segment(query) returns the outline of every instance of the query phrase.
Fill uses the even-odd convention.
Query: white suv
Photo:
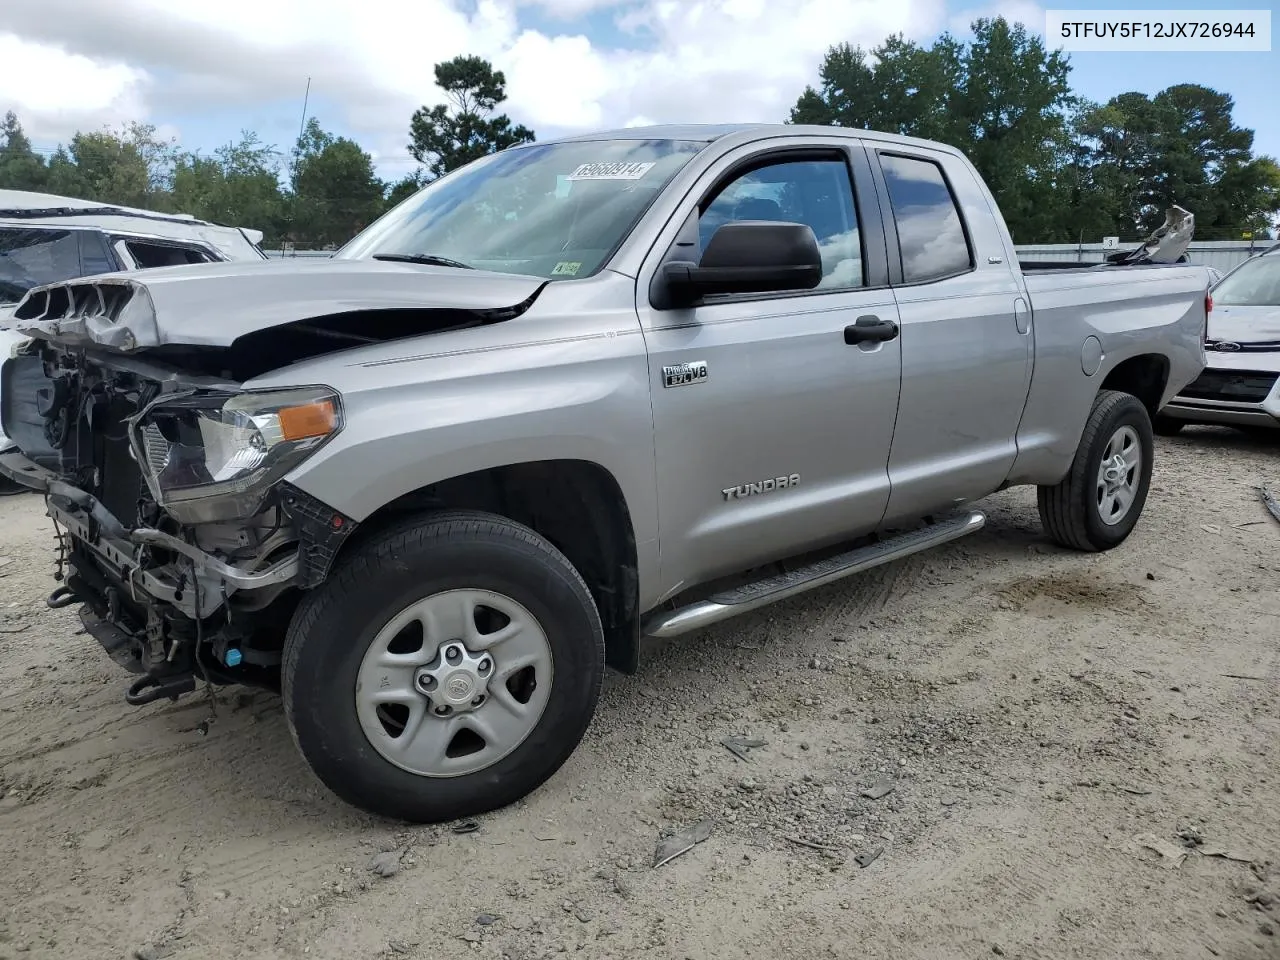
[[[91,275],[202,262],[267,259],[261,249],[262,231],[211,224],[188,215],[163,213],[35,192],[0,190],[0,327],[30,287]],[[0,370],[13,347],[27,339],[14,332],[0,329]],[[13,445],[0,427],[0,453]]]

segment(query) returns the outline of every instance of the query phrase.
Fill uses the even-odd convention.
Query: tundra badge
[[[690,362],[663,366],[663,377],[664,387],[668,388],[696,384],[705,382],[708,377],[708,366],[706,361],[694,361]]]
[[[722,489],[722,494],[725,500],[738,499],[795,487],[800,483],[800,477],[798,473],[764,480]]]

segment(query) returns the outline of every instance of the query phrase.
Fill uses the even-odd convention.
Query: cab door
[[[714,578],[875,529],[882,517],[891,491],[887,465],[897,409],[901,360],[896,302],[887,284],[884,238],[866,154],[856,139],[840,150],[799,137],[773,139],[732,151],[707,170],[669,224],[639,274],[637,306],[647,346],[653,408],[663,597]],[[820,287],[802,292],[720,295],[688,308],[655,309],[649,295],[650,283],[662,261],[697,257],[718,226],[743,219],[800,222],[812,227],[823,255],[824,275]]]
[[[898,418],[888,467],[893,487],[885,523],[911,520],[991,494],[1006,480],[1017,454],[1017,432],[1029,389],[1033,360],[1030,312],[985,191],[971,167],[952,152],[894,147],[869,147],[888,211],[890,271],[901,320],[902,383]]]

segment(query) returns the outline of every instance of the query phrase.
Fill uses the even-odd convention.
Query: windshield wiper
[[[372,255],[372,259],[382,261],[405,262],[410,263],[466,269],[476,269],[472,265],[448,258],[429,254],[404,254],[382,253]]]

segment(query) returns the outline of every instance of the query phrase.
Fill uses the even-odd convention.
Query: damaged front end
[[[54,608],[80,603],[83,625],[118,664],[139,675],[126,698],[137,705],[195,690],[196,679],[277,688],[283,637],[301,592],[323,581],[339,545],[357,524],[281,479],[344,427],[341,395],[323,385],[265,391],[243,390],[239,383],[195,375],[148,360],[37,339],[8,361],[3,379],[2,420],[21,451],[0,455],[0,474],[42,492],[59,534],[58,587],[47,601]]]

